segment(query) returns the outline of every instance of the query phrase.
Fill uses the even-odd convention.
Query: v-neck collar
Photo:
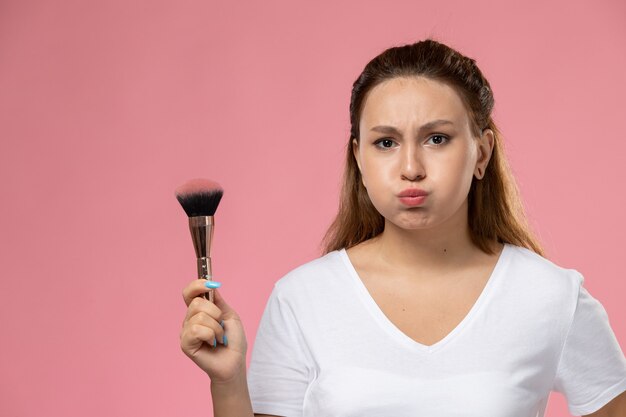
[[[459,324],[442,339],[431,345],[425,345],[414,340],[398,328],[384,313],[372,297],[367,288],[359,276],[344,247],[338,251],[339,255],[349,272],[349,275],[356,286],[359,296],[372,315],[376,318],[379,323],[392,337],[410,348],[428,353],[435,352],[452,340],[473,318],[479,311],[483,305],[490,297],[505,268],[508,263],[514,249],[512,245],[505,243],[488,280],[476,301],[467,314]]]

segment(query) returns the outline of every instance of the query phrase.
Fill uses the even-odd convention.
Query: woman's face
[[[486,129],[480,139],[472,136],[469,117],[460,98],[454,90],[446,84],[422,77],[398,77],[386,81],[373,88],[367,95],[360,121],[360,144],[353,140],[353,152],[361,172],[363,183],[374,206],[386,220],[403,229],[417,229],[430,228],[447,221],[467,222],[467,198],[473,176],[483,177],[493,146],[493,131]],[[426,197],[400,197],[402,191],[420,189],[427,193]]]

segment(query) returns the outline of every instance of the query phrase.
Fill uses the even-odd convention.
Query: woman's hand
[[[201,296],[210,290],[205,286],[205,282],[213,282],[202,279],[195,279],[183,289],[183,298],[188,307],[180,335],[181,348],[187,356],[209,375],[212,382],[219,383],[228,382],[245,370],[246,362],[247,343],[243,326],[238,315],[223,299],[217,289],[214,289],[214,304]],[[219,323],[223,320],[223,328]],[[217,345],[213,346],[215,340]]]

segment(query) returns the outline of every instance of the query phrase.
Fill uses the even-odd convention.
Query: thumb
[[[222,311],[222,318],[226,319],[233,318],[239,318],[238,314],[226,302],[222,296],[218,289],[213,289],[214,300],[214,304]]]

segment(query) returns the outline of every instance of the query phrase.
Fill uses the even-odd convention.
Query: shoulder
[[[582,282],[583,276],[576,270],[556,263],[546,258],[527,248],[514,245],[508,244],[513,255],[511,258],[516,267],[521,269],[526,273],[536,275],[550,279],[563,279],[567,281],[573,280]]]
[[[510,253],[509,262],[509,274],[512,281],[518,282],[535,294],[541,292],[542,297],[554,300],[564,300],[575,301],[578,295],[579,290],[584,281],[584,277],[578,270],[560,265],[546,258],[527,248],[509,244]]]
[[[280,296],[287,296],[305,293],[310,290],[314,290],[331,285],[337,280],[337,276],[343,272],[343,262],[340,251],[333,251],[298,266],[288,271],[279,279],[274,283],[274,289]]]

